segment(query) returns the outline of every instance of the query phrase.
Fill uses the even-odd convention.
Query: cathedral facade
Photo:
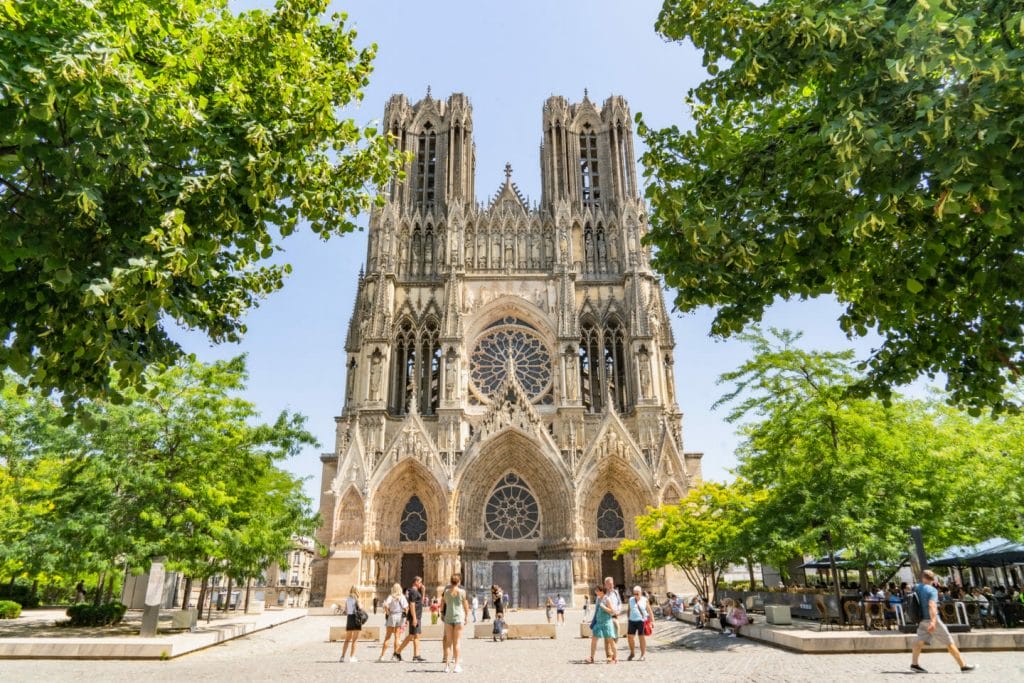
[[[473,593],[501,584],[516,606],[535,607],[557,592],[578,601],[603,576],[664,591],[665,572],[638,573],[630,559],[612,556],[622,539],[636,534],[635,517],[651,506],[678,501],[700,477],[700,453],[684,453],[673,377],[674,343],[660,287],[641,240],[646,231],[645,206],[638,193],[630,112],[624,99],[614,95],[598,107],[586,97],[576,105],[554,96],[544,103],[540,204],[529,205],[505,168],[505,178],[490,201],[478,204],[474,194],[475,154],[471,105],[462,93],[441,101],[428,96],[413,105],[401,94],[387,102],[383,122],[399,147],[413,156],[403,180],[394,180],[370,218],[366,271],[361,273],[345,346],[347,367],[344,406],[336,422],[336,448],[323,456],[320,541],[328,550],[315,569],[313,599],[338,603],[354,584],[364,597],[385,596],[393,583],[421,575],[429,587],[442,584],[457,570]]]

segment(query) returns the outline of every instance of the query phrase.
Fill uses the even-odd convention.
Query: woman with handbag
[[[398,641],[405,613],[409,606],[408,600],[404,597],[400,583],[394,583],[390,595],[385,599],[384,605],[386,632],[382,645],[378,661],[384,661],[384,656],[389,640],[393,638],[393,658],[401,662]]]
[[[632,661],[635,657],[635,637],[639,638],[640,652],[639,661],[645,661],[646,649],[646,639],[648,624],[652,617],[647,598],[643,596],[641,586],[633,586],[633,593],[628,602],[628,622],[627,637],[630,653],[627,661]]]
[[[606,663],[611,664],[617,664],[615,643],[618,633],[615,618],[618,609],[608,600],[605,585],[598,585],[595,589],[595,614],[591,626],[592,633],[591,644],[591,653],[587,663],[593,663],[598,639],[602,639],[605,645]]]
[[[361,607],[358,600],[358,591],[356,586],[352,586],[345,603],[346,625],[346,631],[340,662],[357,663],[355,655],[356,643],[363,625],[368,617],[366,613]]]

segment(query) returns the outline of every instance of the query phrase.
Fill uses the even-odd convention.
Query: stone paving
[[[904,681],[916,675],[908,671],[910,654],[802,655],[693,628],[680,623],[658,622],[646,662],[625,662],[628,651],[624,638],[619,643],[620,665],[584,664],[590,642],[577,637],[580,612],[571,612],[557,640],[530,640],[493,643],[489,640],[464,640],[464,679],[475,681],[534,681],[616,680],[638,677],[646,681],[816,681]],[[0,681],[64,681],[145,682],[264,681],[332,681],[431,680],[442,675],[440,642],[426,642],[422,648],[427,664],[375,662],[380,643],[360,643],[355,664],[339,664],[340,644],[326,642],[329,625],[340,623],[340,618],[311,616],[167,662],[0,660]],[[970,652],[968,659],[980,667],[970,678],[976,681],[1024,681],[1024,655],[1018,652]],[[925,653],[921,663],[931,672],[926,680],[961,675],[947,653]],[[542,614],[512,615],[520,623],[543,621]],[[378,614],[370,623],[381,621]]]

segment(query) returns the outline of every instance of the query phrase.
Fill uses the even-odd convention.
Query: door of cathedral
[[[423,577],[424,567],[424,556],[420,553],[403,553],[401,560],[401,584],[403,588],[407,588],[411,586],[416,576]]]
[[[492,567],[492,584],[499,586],[503,592],[508,593],[511,600],[511,593],[513,589],[513,568],[511,562],[495,562]]]
[[[520,562],[518,567],[519,593],[519,608],[535,608],[539,607],[538,583],[538,568],[536,562]]]
[[[613,550],[603,550],[601,560],[601,580],[605,577],[612,577],[614,581],[614,585],[617,587],[625,586],[624,559],[621,557],[615,559]]]

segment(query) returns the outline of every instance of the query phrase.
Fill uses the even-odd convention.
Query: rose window
[[[486,539],[512,540],[535,538],[539,536],[539,508],[534,496],[518,476],[510,473],[499,481],[486,505],[485,513]]]
[[[551,360],[546,346],[532,328],[515,318],[506,318],[487,329],[477,342],[470,358],[472,379],[475,391],[485,398],[490,398],[503,383],[510,367],[514,369],[517,380],[531,401],[538,399],[549,389],[552,379]]]

